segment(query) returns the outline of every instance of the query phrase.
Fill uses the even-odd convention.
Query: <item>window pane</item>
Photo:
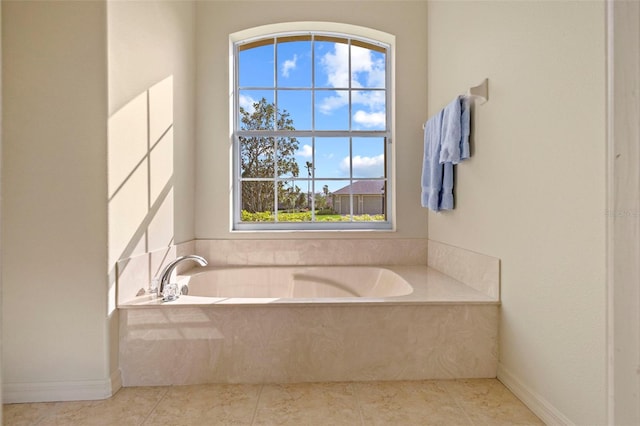
[[[333,191],[345,185],[343,181],[325,180],[316,180],[314,188],[315,199],[316,219],[318,221],[327,221],[331,222],[343,220],[342,216],[338,214],[333,205]]]
[[[241,207],[243,211],[255,214],[248,217],[243,213],[242,221],[275,221],[274,198],[274,182],[243,181],[241,191]]]
[[[357,199],[354,198],[354,221],[364,222],[369,221],[382,221],[386,220],[386,200],[385,196],[386,190],[386,182],[381,180],[374,180],[372,181],[358,181],[359,186]]]
[[[239,128],[242,130],[275,130],[275,125],[274,95],[273,91],[241,90],[239,93]]]
[[[331,178],[349,177],[350,169],[350,163],[349,158],[350,154],[349,147],[349,138],[345,137],[341,138],[315,138],[315,176],[320,179]],[[338,189],[334,183],[331,186],[332,189]]]
[[[311,130],[312,127],[311,118],[312,96],[311,91],[285,90],[278,90],[278,111],[281,114],[278,121],[278,128],[286,130]]]
[[[351,182],[347,180],[345,181],[332,181],[329,184],[331,194],[330,198],[333,209],[337,214],[342,216],[341,221],[347,221],[351,220],[350,212],[351,213]],[[338,188],[334,190],[331,190],[332,187]]]
[[[349,130],[349,92],[345,90],[339,91],[320,91],[316,92],[315,101],[315,130]]]
[[[310,88],[312,79],[311,54],[311,36],[296,36],[292,37],[279,38],[277,46],[278,64],[278,87],[287,87]]]
[[[299,210],[310,210],[312,204],[313,184],[313,180],[308,178],[294,181],[297,198],[296,207]],[[306,177],[306,171],[304,175]]]
[[[279,213],[285,212],[290,213],[294,213],[304,209],[307,207],[307,194],[303,188],[306,188],[307,182],[304,182],[296,180],[291,180],[289,181],[285,181],[279,182],[278,205],[278,209]]]
[[[351,48],[351,83],[353,88],[385,88],[385,54],[381,52],[363,46],[371,46],[366,44],[357,45],[355,41]]]
[[[306,176],[305,165],[307,161],[311,161],[312,155],[312,139],[307,137],[297,138],[284,138],[279,138],[279,150],[280,161],[278,165],[278,171],[279,177],[287,179],[297,177],[302,177]]]
[[[261,43],[256,43],[239,47],[239,87],[254,87],[271,88],[275,86],[274,71],[274,50],[273,39],[263,41],[270,44],[259,45],[256,47],[250,47]]]
[[[352,147],[353,178],[381,178],[385,177],[385,138],[353,138]]]
[[[362,90],[360,91],[354,91],[352,95],[352,126],[353,130],[386,130],[386,115],[385,92],[378,90]]]
[[[274,158],[273,158],[275,139],[274,137],[239,137],[241,161],[241,168],[240,170],[242,178],[274,178]]]
[[[326,37],[317,37],[314,43],[315,63],[315,87],[320,88],[349,88],[349,54],[347,40],[338,38]]]

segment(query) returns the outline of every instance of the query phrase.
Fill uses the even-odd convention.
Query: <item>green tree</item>
[[[293,185],[295,186],[290,186],[283,190],[279,196],[279,201],[282,207],[286,208],[289,212],[299,208],[298,201],[301,191],[300,187]]]
[[[315,196],[315,209],[318,210],[323,210],[327,208],[327,198],[321,193],[316,193]]]
[[[295,153],[298,149],[299,143],[295,137],[255,135],[257,136],[240,136],[241,175],[243,179],[260,178],[274,179],[276,175],[276,166],[278,176],[298,177],[299,173],[299,168],[295,158]],[[279,130],[295,130],[292,119],[286,110],[280,111],[263,97],[260,101],[253,103],[251,111],[240,107],[240,130],[268,131]],[[260,181],[244,180],[241,187],[242,201],[242,209],[251,212],[273,211],[277,208],[275,204],[274,181]],[[278,199],[286,200],[289,191],[282,182],[277,184]]]
[[[307,181],[308,185],[307,192],[307,207],[311,209],[311,179],[313,167],[312,163],[308,161],[306,161],[305,168],[307,169],[308,175],[309,180]]]

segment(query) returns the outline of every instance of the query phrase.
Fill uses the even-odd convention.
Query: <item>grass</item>
[[[311,222],[312,216],[310,211],[304,212],[278,212],[278,222]],[[261,212],[251,213],[244,210],[242,212],[241,218],[243,222],[275,222],[275,215],[271,212]],[[330,214],[320,214],[316,213],[315,218],[317,222],[340,222],[351,221],[351,217],[348,215]],[[384,221],[385,217],[381,214],[377,215],[353,215],[353,221],[357,222],[380,221]]]

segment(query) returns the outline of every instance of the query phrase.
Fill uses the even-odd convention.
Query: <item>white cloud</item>
[[[307,158],[311,158],[312,156],[312,148],[310,145],[306,144],[302,146],[302,148],[298,151],[296,152],[296,156],[306,157]]]
[[[381,58],[375,58],[371,50],[357,46],[351,46],[351,88],[371,87],[380,88],[385,86],[385,64]],[[334,43],[333,50],[323,55],[320,59],[321,66],[328,77],[326,83],[329,87],[338,88],[349,88],[349,46],[342,43]],[[385,110],[385,94],[381,91],[357,91],[353,93],[352,103],[365,105],[374,111]],[[337,92],[335,96],[325,97],[319,105],[320,112],[329,115],[332,111],[348,104],[349,100],[347,92]]]
[[[249,113],[250,114],[251,114],[255,111],[254,106],[255,100],[249,96],[244,95],[240,95],[239,98],[239,106]]]
[[[288,78],[291,70],[295,70],[297,65],[297,58],[298,60],[297,54],[294,54],[293,58],[284,61],[281,67],[281,72],[283,77]]]
[[[360,104],[365,106],[371,109],[380,111],[384,110],[385,102],[385,96],[384,92],[380,91],[354,91],[352,95],[352,104]]]
[[[372,157],[360,156],[358,155],[353,157],[352,161],[353,167],[353,175],[359,177],[379,177],[383,175],[384,159],[384,154]],[[349,157],[344,157],[340,164],[340,169],[348,173],[349,169]]]
[[[321,102],[318,106],[320,112],[327,115],[331,114],[333,111],[338,109],[348,104],[349,99],[347,91],[336,91],[334,96],[330,96],[323,98]]]
[[[349,80],[348,45],[341,43],[335,43],[333,52],[328,52],[319,59],[327,75],[327,84],[331,87],[348,87]]]
[[[374,59],[371,50],[357,46],[352,46],[352,73],[354,81],[353,86],[356,87],[375,87],[377,88],[384,87],[385,83],[385,66],[384,61],[380,58]],[[361,82],[359,77],[364,78],[365,84]]]
[[[385,128],[386,116],[384,112],[372,112],[372,113],[361,110],[357,110],[353,117],[354,122],[363,126],[367,128]]]

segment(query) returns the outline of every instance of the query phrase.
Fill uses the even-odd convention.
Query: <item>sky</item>
[[[349,48],[351,48],[351,79],[352,97],[351,125],[353,130],[384,130],[386,117],[385,94],[385,86],[385,55],[375,50],[336,42],[332,40],[316,41],[305,40],[278,43],[275,50],[272,44],[241,50],[239,57],[239,105],[250,112],[252,104],[264,97],[270,103],[274,102],[277,87],[278,108],[288,112],[296,130],[312,130],[315,121],[315,130],[349,130],[349,122]],[[315,192],[321,192],[325,183],[332,192],[349,184],[349,138],[324,137],[315,139],[315,158],[313,158],[312,138],[298,138],[299,148],[295,156],[300,168],[300,177],[308,177],[306,165],[307,161],[314,162]],[[384,137],[367,138],[352,138],[353,179],[384,176]],[[315,85],[316,91],[314,109],[312,105],[312,89]],[[300,182],[299,186],[307,192],[307,182]],[[345,178],[339,181],[322,180],[327,178]],[[315,67],[313,63],[312,48],[315,49]]]

